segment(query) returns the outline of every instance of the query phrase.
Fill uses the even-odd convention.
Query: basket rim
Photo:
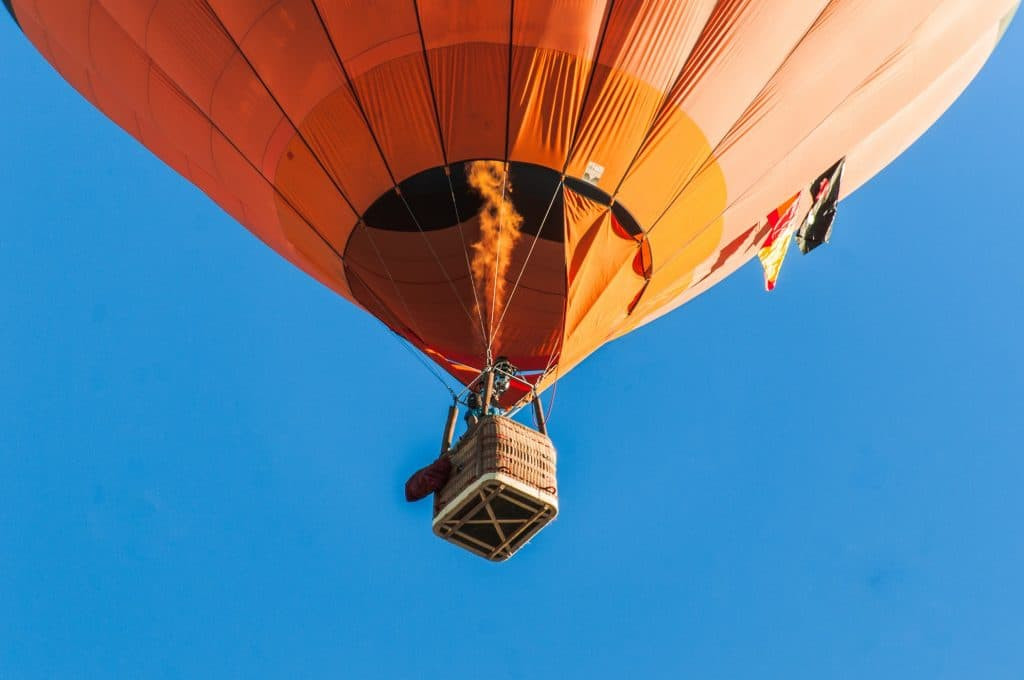
[[[436,532],[437,526],[448,519],[451,514],[462,505],[468,496],[478,491],[479,487],[490,481],[496,481],[529,497],[534,497],[550,506],[555,514],[551,517],[552,521],[558,513],[559,508],[557,496],[533,486],[526,484],[503,472],[489,472],[478,477],[436,513],[432,521],[432,529]]]

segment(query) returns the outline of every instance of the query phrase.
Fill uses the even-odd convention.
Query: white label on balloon
[[[604,166],[590,160],[587,165],[582,179],[587,182],[596,185],[602,176],[605,169]]]

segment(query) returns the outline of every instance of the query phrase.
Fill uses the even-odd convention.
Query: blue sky
[[[441,386],[372,320],[289,266],[89,106],[58,78],[7,20],[0,20],[0,197],[5,210],[0,223],[0,678],[523,678],[1024,678],[1024,536],[1024,445],[1024,327],[1021,312],[1024,193],[1017,187],[1024,147],[1024,31],[1017,21],[975,83],[938,124],[901,158],[842,206],[831,244],[804,258],[792,251],[775,292],[765,295],[756,261],[685,308],[600,351],[560,384],[550,431],[560,451],[561,517],[511,562],[494,566],[437,540],[430,533],[428,504],[404,504],[401,482],[435,452],[447,401]]]

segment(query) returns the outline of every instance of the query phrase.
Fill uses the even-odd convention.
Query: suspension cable
[[[402,292],[384,259],[372,235],[368,226],[363,221],[359,221],[359,225],[363,226],[364,232],[386,276],[391,283],[397,297],[415,330],[419,334],[420,329],[419,324],[412,312]],[[372,293],[385,308],[387,307],[380,298],[376,294],[368,284],[367,289]]]
[[[482,312],[471,262],[469,257],[468,248],[462,226],[462,220],[458,207],[450,170],[448,166],[445,166],[445,173],[448,183],[463,253],[474,301],[474,304],[480,328],[481,340],[481,346],[485,347],[488,343],[486,330],[484,324]]]
[[[445,388],[451,395],[455,401],[458,401],[458,395],[449,383],[435,367],[423,357],[422,353],[415,348],[408,340],[390,328],[391,334],[406,351],[407,351],[433,375]]]
[[[553,192],[545,213],[530,246],[529,250],[511,291],[506,297],[506,302],[498,322],[493,331],[494,335],[496,336],[512,303],[512,300],[521,282],[527,267],[547,220],[559,191],[563,186],[564,178],[560,178]]]
[[[454,282],[448,273],[446,268],[430,242],[429,238],[397,184],[394,189],[408,212],[416,227],[423,239],[427,249],[430,253],[440,269],[443,276],[449,285],[456,299],[466,316],[472,326],[473,321],[472,316],[463,301]]]
[[[545,415],[545,421],[549,424],[553,410],[559,382],[558,368],[556,366],[556,376],[552,385],[551,396],[549,399],[548,409]]]
[[[398,344],[406,350],[436,378],[454,398],[457,398],[454,391],[449,384],[431,363],[426,360],[421,353],[412,345],[410,341],[395,330],[391,325],[384,323],[385,328],[389,331],[389,335],[393,336]],[[389,313],[395,326],[404,325],[401,321],[366,281],[361,281],[369,293],[380,306],[382,310]],[[389,278],[393,283],[400,302],[406,309],[410,319],[414,321],[408,307],[388,269],[386,263],[380,258],[381,264]],[[367,238],[373,243],[372,236]]]

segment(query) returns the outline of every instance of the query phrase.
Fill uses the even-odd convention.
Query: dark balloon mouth
[[[444,167],[433,167],[403,180],[397,187],[380,196],[363,214],[363,221],[368,226],[376,229],[401,232],[432,231],[453,227],[470,219],[479,213],[483,205],[482,197],[468,184],[466,161],[451,164],[447,172]],[[546,240],[560,243],[564,241],[564,195],[560,188],[560,173],[547,167],[523,162],[509,162],[510,197],[515,209],[524,217],[520,231],[525,234],[537,235]],[[596,186],[579,179],[566,177],[566,187],[598,203],[611,206],[620,224],[631,234],[638,235],[643,231],[626,209],[618,203],[612,204],[611,196]]]

